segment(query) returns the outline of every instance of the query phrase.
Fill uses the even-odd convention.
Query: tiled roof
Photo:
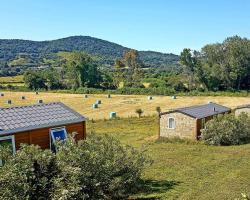
[[[85,121],[85,118],[62,103],[49,103],[47,104],[38,104],[30,106],[25,106],[6,108],[0,108],[0,135],[4,135],[6,134],[13,133],[41,128],[56,126]]]
[[[210,102],[212,103],[210,103],[203,105],[194,106],[181,108],[178,108],[168,112],[162,114],[164,114],[174,112],[179,112],[195,118],[199,119],[207,117],[212,116],[223,113],[231,111],[231,109],[227,107],[214,103]]]

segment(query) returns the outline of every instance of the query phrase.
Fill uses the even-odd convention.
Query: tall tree
[[[102,78],[101,73],[97,66],[93,60],[88,54],[81,52],[72,52],[74,53],[67,54],[65,57],[66,61],[65,68],[66,74],[66,78],[68,82],[68,84],[72,89],[76,89],[80,87],[100,87],[100,83]]]

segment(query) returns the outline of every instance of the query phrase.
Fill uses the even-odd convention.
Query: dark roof
[[[250,104],[244,104],[246,105],[242,105],[235,108],[236,109],[246,108],[250,108]]]
[[[44,104],[44,103],[28,106],[23,106],[7,108],[0,108],[0,135],[10,134],[14,133],[19,132],[49,127],[58,126],[85,121],[85,118],[81,115],[73,110],[62,103],[56,102],[58,103],[52,103]]]
[[[162,114],[165,114],[175,112],[179,112],[195,118],[199,119],[207,117],[216,115],[222,113],[229,112],[231,109],[227,107],[214,103],[209,103],[204,105],[192,106],[190,107],[178,108]]]

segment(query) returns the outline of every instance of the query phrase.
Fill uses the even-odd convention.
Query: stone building
[[[242,113],[246,113],[246,114],[250,115],[250,104],[245,105],[239,106],[234,109],[235,115],[238,116]]]
[[[195,140],[199,139],[201,134],[201,130],[205,127],[205,123],[209,120],[215,115],[227,113],[231,112],[231,109],[221,105],[211,102],[207,104],[189,107],[175,109],[170,111],[161,113],[160,116],[160,120],[159,137],[166,137],[170,138],[177,137],[184,139],[190,139]]]

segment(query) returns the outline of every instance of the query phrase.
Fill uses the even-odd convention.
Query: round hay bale
[[[117,117],[116,112],[110,112],[109,117],[111,119],[113,119]]]
[[[38,94],[37,90],[35,94],[38,95],[39,93]]]
[[[154,98],[152,96],[148,96],[148,100],[152,100]]]
[[[174,96],[172,96],[172,99],[176,99],[177,98],[174,94]]]
[[[92,106],[93,110],[94,109],[98,108],[98,104],[94,103]]]
[[[7,104],[10,104],[8,105],[12,104],[12,101],[11,100],[7,100]]]
[[[101,104],[101,100],[97,100],[96,103],[97,104]]]
[[[4,94],[5,93],[1,93],[0,96],[2,96],[3,98]]]
[[[107,98],[111,98],[111,95],[109,94],[108,93]]]
[[[84,98],[88,98],[88,95],[86,94],[85,93]]]
[[[43,102],[44,101],[40,99],[39,101],[38,99],[38,104],[42,104]]]
[[[25,96],[22,96],[21,99],[24,100],[25,100]]]

